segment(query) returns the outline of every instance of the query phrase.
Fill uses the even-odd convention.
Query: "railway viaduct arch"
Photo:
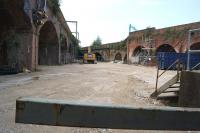
[[[60,9],[56,13],[51,6],[50,0],[14,0],[10,1],[6,0],[2,0],[0,3],[0,18],[4,18],[0,22],[0,66],[4,66],[17,67],[20,71],[24,68],[34,71],[38,65],[53,65],[66,63],[75,56],[73,50],[77,42],[71,32],[66,22]]]
[[[200,28],[200,22],[195,22],[197,23],[192,23],[188,24],[175,26],[161,29],[149,28],[143,30],[132,32],[128,37],[127,41],[127,45],[128,63],[130,64],[135,62],[137,56],[140,55],[145,54],[143,48],[146,49],[152,48],[152,50],[154,54],[152,55],[156,55],[157,52],[169,52],[184,53],[187,51],[188,39],[188,31],[193,29],[197,29]],[[196,33],[192,34],[192,42],[191,49],[200,49],[200,33]]]
[[[119,45],[120,42],[116,42],[118,43],[105,44],[98,47],[92,47],[91,52],[95,54],[96,54],[97,60],[100,61],[106,61],[104,62],[113,61],[124,61],[122,62],[127,63],[127,53],[126,49],[123,48],[119,49],[121,48],[116,49],[117,45]],[[84,47],[83,49],[82,47],[82,53],[88,53],[88,47]],[[111,46],[112,44],[112,48]]]

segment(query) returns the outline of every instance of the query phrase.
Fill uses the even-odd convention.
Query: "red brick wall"
[[[151,39],[153,39],[153,43],[155,44],[155,48],[158,49],[161,45],[166,44],[168,44],[173,47],[176,52],[179,53],[184,52],[187,50],[188,40],[188,30],[200,28],[200,22],[196,22],[198,23],[193,23],[182,25],[175,26],[161,29],[154,29],[154,27],[152,31],[152,35]],[[128,50],[128,57],[131,58],[134,51],[137,47],[142,45],[141,37],[145,34],[146,30],[140,30],[142,31],[137,31],[130,34],[127,40]],[[194,44],[198,42],[200,42],[200,34],[195,34],[192,38],[192,44]]]

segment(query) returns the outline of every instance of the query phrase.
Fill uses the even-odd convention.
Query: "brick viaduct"
[[[53,9],[51,5],[50,0],[0,0],[0,19],[1,17],[0,26],[0,66],[5,66],[5,65],[18,67],[19,70],[26,68],[33,71],[36,70],[38,65],[51,65],[64,64],[70,61],[74,56],[74,49],[77,41],[72,34],[66,22],[60,9],[56,13]]]
[[[158,52],[171,52],[184,53],[187,51],[188,41],[188,31],[193,29],[197,29],[200,28],[200,22],[195,22],[197,23],[193,23],[175,26],[161,29],[151,28],[145,28],[147,29],[131,32],[129,35],[125,40],[126,44],[125,49],[118,50],[114,50],[110,45],[117,45],[121,42],[116,43],[106,44],[101,46],[97,48],[93,48],[92,52],[102,56],[102,58],[106,60],[107,61],[111,61],[115,60],[118,55],[121,54],[121,60],[130,64],[132,63],[136,63],[135,60],[138,56],[143,54],[147,54],[147,50],[145,53],[144,49],[151,51],[149,56],[156,56],[157,51]],[[200,50],[200,32],[197,32],[192,34],[192,42],[191,49],[195,50],[196,49]],[[87,47],[86,47],[81,49],[85,52],[87,52]]]
[[[1,17],[0,26],[0,66],[8,65],[9,66],[17,66],[21,71],[23,68],[27,68],[31,70],[35,70],[38,65],[49,65],[64,64],[70,61],[75,55],[74,51],[76,44],[76,40],[73,36],[60,10],[56,13],[54,11],[51,6],[50,2],[48,2],[52,0],[14,0],[10,1],[6,0],[0,0],[0,19]],[[130,63],[134,63],[134,58],[141,54],[143,49],[147,49],[150,48],[154,49],[151,54],[152,56],[156,55],[156,52],[173,52],[182,53],[186,52],[188,41],[188,30],[200,28],[200,22],[196,22],[198,23],[194,23],[159,29],[153,28],[149,28],[142,30],[133,32],[123,41],[115,43],[106,44],[99,47],[93,47],[92,52],[97,54],[98,59],[101,60],[108,61],[119,60]],[[195,32],[192,36],[192,44],[191,49],[200,49],[200,34]],[[38,21],[38,16],[42,15],[42,22]],[[82,49],[83,52],[87,52],[87,47]]]
[[[91,47],[91,52],[95,54],[96,54],[97,58],[97,60],[102,61],[120,61],[127,62],[127,55],[126,44],[126,40],[124,40],[124,41],[112,43],[106,44],[104,44],[100,46]],[[87,53],[88,51],[88,47],[84,47],[83,49],[82,47],[82,53]]]

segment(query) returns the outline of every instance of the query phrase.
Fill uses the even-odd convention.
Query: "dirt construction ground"
[[[120,64],[106,63],[100,63],[92,65],[86,65],[74,64],[62,66],[50,66],[52,67],[42,66],[40,67],[38,72],[30,73],[26,73],[15,75],[4,76],[0,76],[0,133],[123,133],[152,132],[156,131],[142,131],[122,130],[100,129],[75,128],[67,127],[53,127],[47,126],[31,125],[15,124],[15,102],[17,98],[22,97],[34,97],[41,98],[60,99],[70,101],[84,102],[88,103],[103,104],[111,104],[118,105],[118,104],[134,106],[136,105],[143,106],[165,106],[157,101],[153,100],[149,98],[150,95],[154,90],[155,85],[156,69],[155,67],[146,67],[131,65]],[[175,73],[170,71],[168,75],[161,79],[161,82],[163,82]]]

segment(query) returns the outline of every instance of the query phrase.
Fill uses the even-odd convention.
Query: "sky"
[[[172,26],[200,21],[200,0],[62,0],[61,5],[61,9],[67,21],[78,21],[78,30],[82,47],[86,46],[90,46],[95,39],[96,39],[98,35],[101,39],[103,44],[107,43],[116,42],[123,40],[128,36],[129,30],[129,24],[131,24],[138,30],[144,29],[148,27],[152,27],[161,28]],[[73,33],[75,30],[75,24],[71,23],[67,23]]]

